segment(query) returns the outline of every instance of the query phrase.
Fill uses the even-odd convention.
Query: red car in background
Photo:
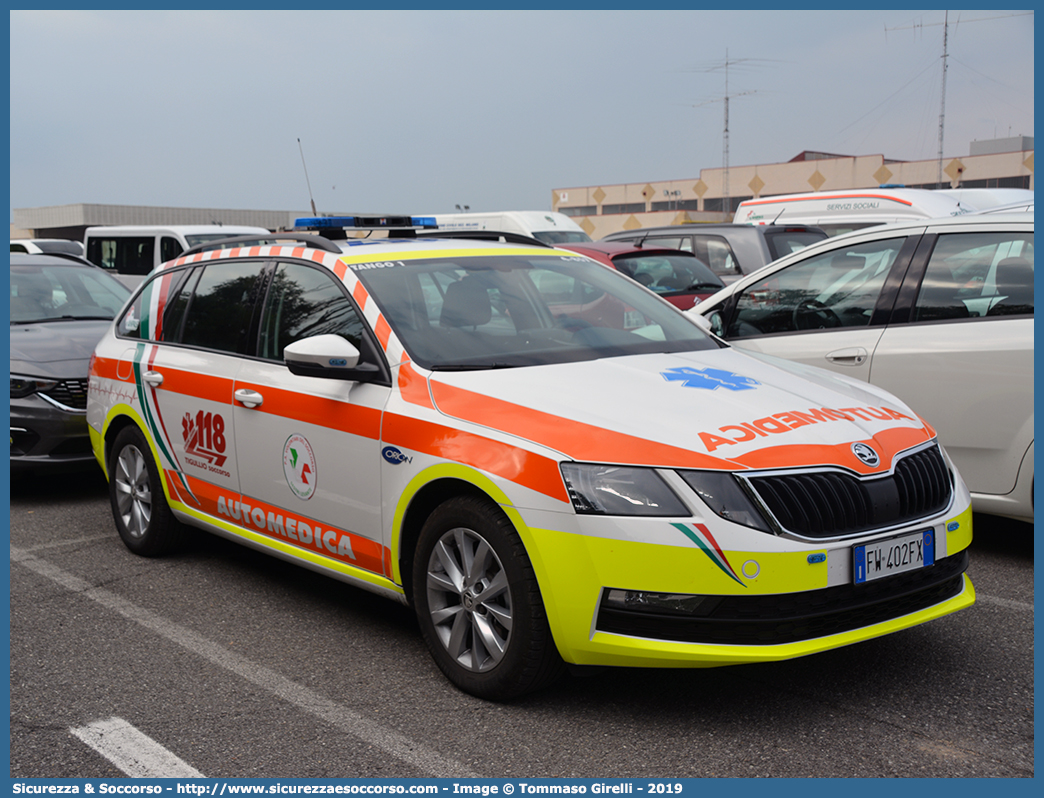
[[[681,309],[687,310],[725,286],[723,281],[703,262],[690,252],[653,246],[642,247],[631,242],[612,242],[600,241],[574,244],[559,244],[558,248],[575,252],[614,268],[647,287]]]

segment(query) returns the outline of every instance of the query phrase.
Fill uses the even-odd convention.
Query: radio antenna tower
[[[725,220],[728,221],[731,216],[731,209],[729,175],[729,102],[731,98],[743,96],[757,93],[756,90],[751,90],[729,95],[729,67],[747,63],[764,61],[764,59],[735,59],[730,61],[727,49],[724,62],[697,71],[706,73],[715,72],[723,70],[725,77],[725,89],[723,97],[711,100],[691,107],[697,108],[721,101],[724,108],[723,143],[723,157],[722,208]]]
[[[899,28],[885,28],[885,32],[909,29],[920,29],[925,27],[942,25],[944,29],[943,33],[942,54],[942,71],[938,142],[938,159],[937,188],[943,188],[944,133],[945,127],[945,111],[946,85],[948,62],[948,11],[944,11],[944,23],[917,23]],[[1020,12],[1020,13],[964,20],[964,24],[972,22],[981,22],[1031,14],[1033,12]],[[962,24],[960,20],[954,24]]]
[[[944,28],[942,62],[941,99],[939,126],[939,136],[937,188],[942,189],[944,148],[945,109],[948,45],[948,10],[944,16]]]

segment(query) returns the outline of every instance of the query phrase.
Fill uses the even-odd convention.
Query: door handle
[[[234,399],[247,408],[255,408],[261,406],[263,399],[262,395],[255,391],[248,389],[239,389],[234,392]]]
[[[869,354],[865,348],[861,347],[853,347],[831,352],[825,356],[828,361],[837,365],[854,366],[858,366],[865,362]]]
[[[154,371],[146,371],[142,376],[143,381],[152,387],[159,387],[163,381],[163,376],[161,373]]]

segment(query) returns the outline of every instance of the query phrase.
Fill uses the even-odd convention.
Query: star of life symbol
[[[217,467],[221,467],[228,458],[223,453],[226,447],[224,435],[224,420],[222,415],[199,412],[194,417],[186,411],[182,419],[184,446],[185,453],[206,461]]]
[[[660,374],[668,381],[680,382],[686,387],[714,390],[718,388],[724,388],[731,391],[739,391],[750,390],[760,385],[760,381],[720,369],[713,368],[699,369],[691,367],[670,368]]]

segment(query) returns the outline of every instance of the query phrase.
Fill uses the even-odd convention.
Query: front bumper
[[[936,553],[933,565],[860,584],[852,583],[852,546],[866,539],[822,542],[795,541],[747,530],[734,535],[688,520],[688,526],[708,532],[706,547],[697,542],[697,536],[679,536],[677,545],[643,542],[638,533],[623,535],[626,528],[658,522],[580,517],[578,533],[530,526],[531,551],[555,641],[564,659],[572,664],[648,667],[708,667],[786,659],[824,651],[898,631],[957,611],[974,604],[974,588],[965,573],[972,533],[972,512],[966,489],[959,496],[960,511],[905,530],[934,529]],[[695,611],[623,608],[605,600],[613,589],[708,597]],[[726,542],[761,542],[762,550],[731,548]],[[684,524],[666,524],[680,530]]]
[[[36,395],[21,398],[12,398],[10,404],[10,431],[11,445],[10,464],[12,470],[26,470],[64,466],[79,466],[95,462],[84,411],[64,411]]]

